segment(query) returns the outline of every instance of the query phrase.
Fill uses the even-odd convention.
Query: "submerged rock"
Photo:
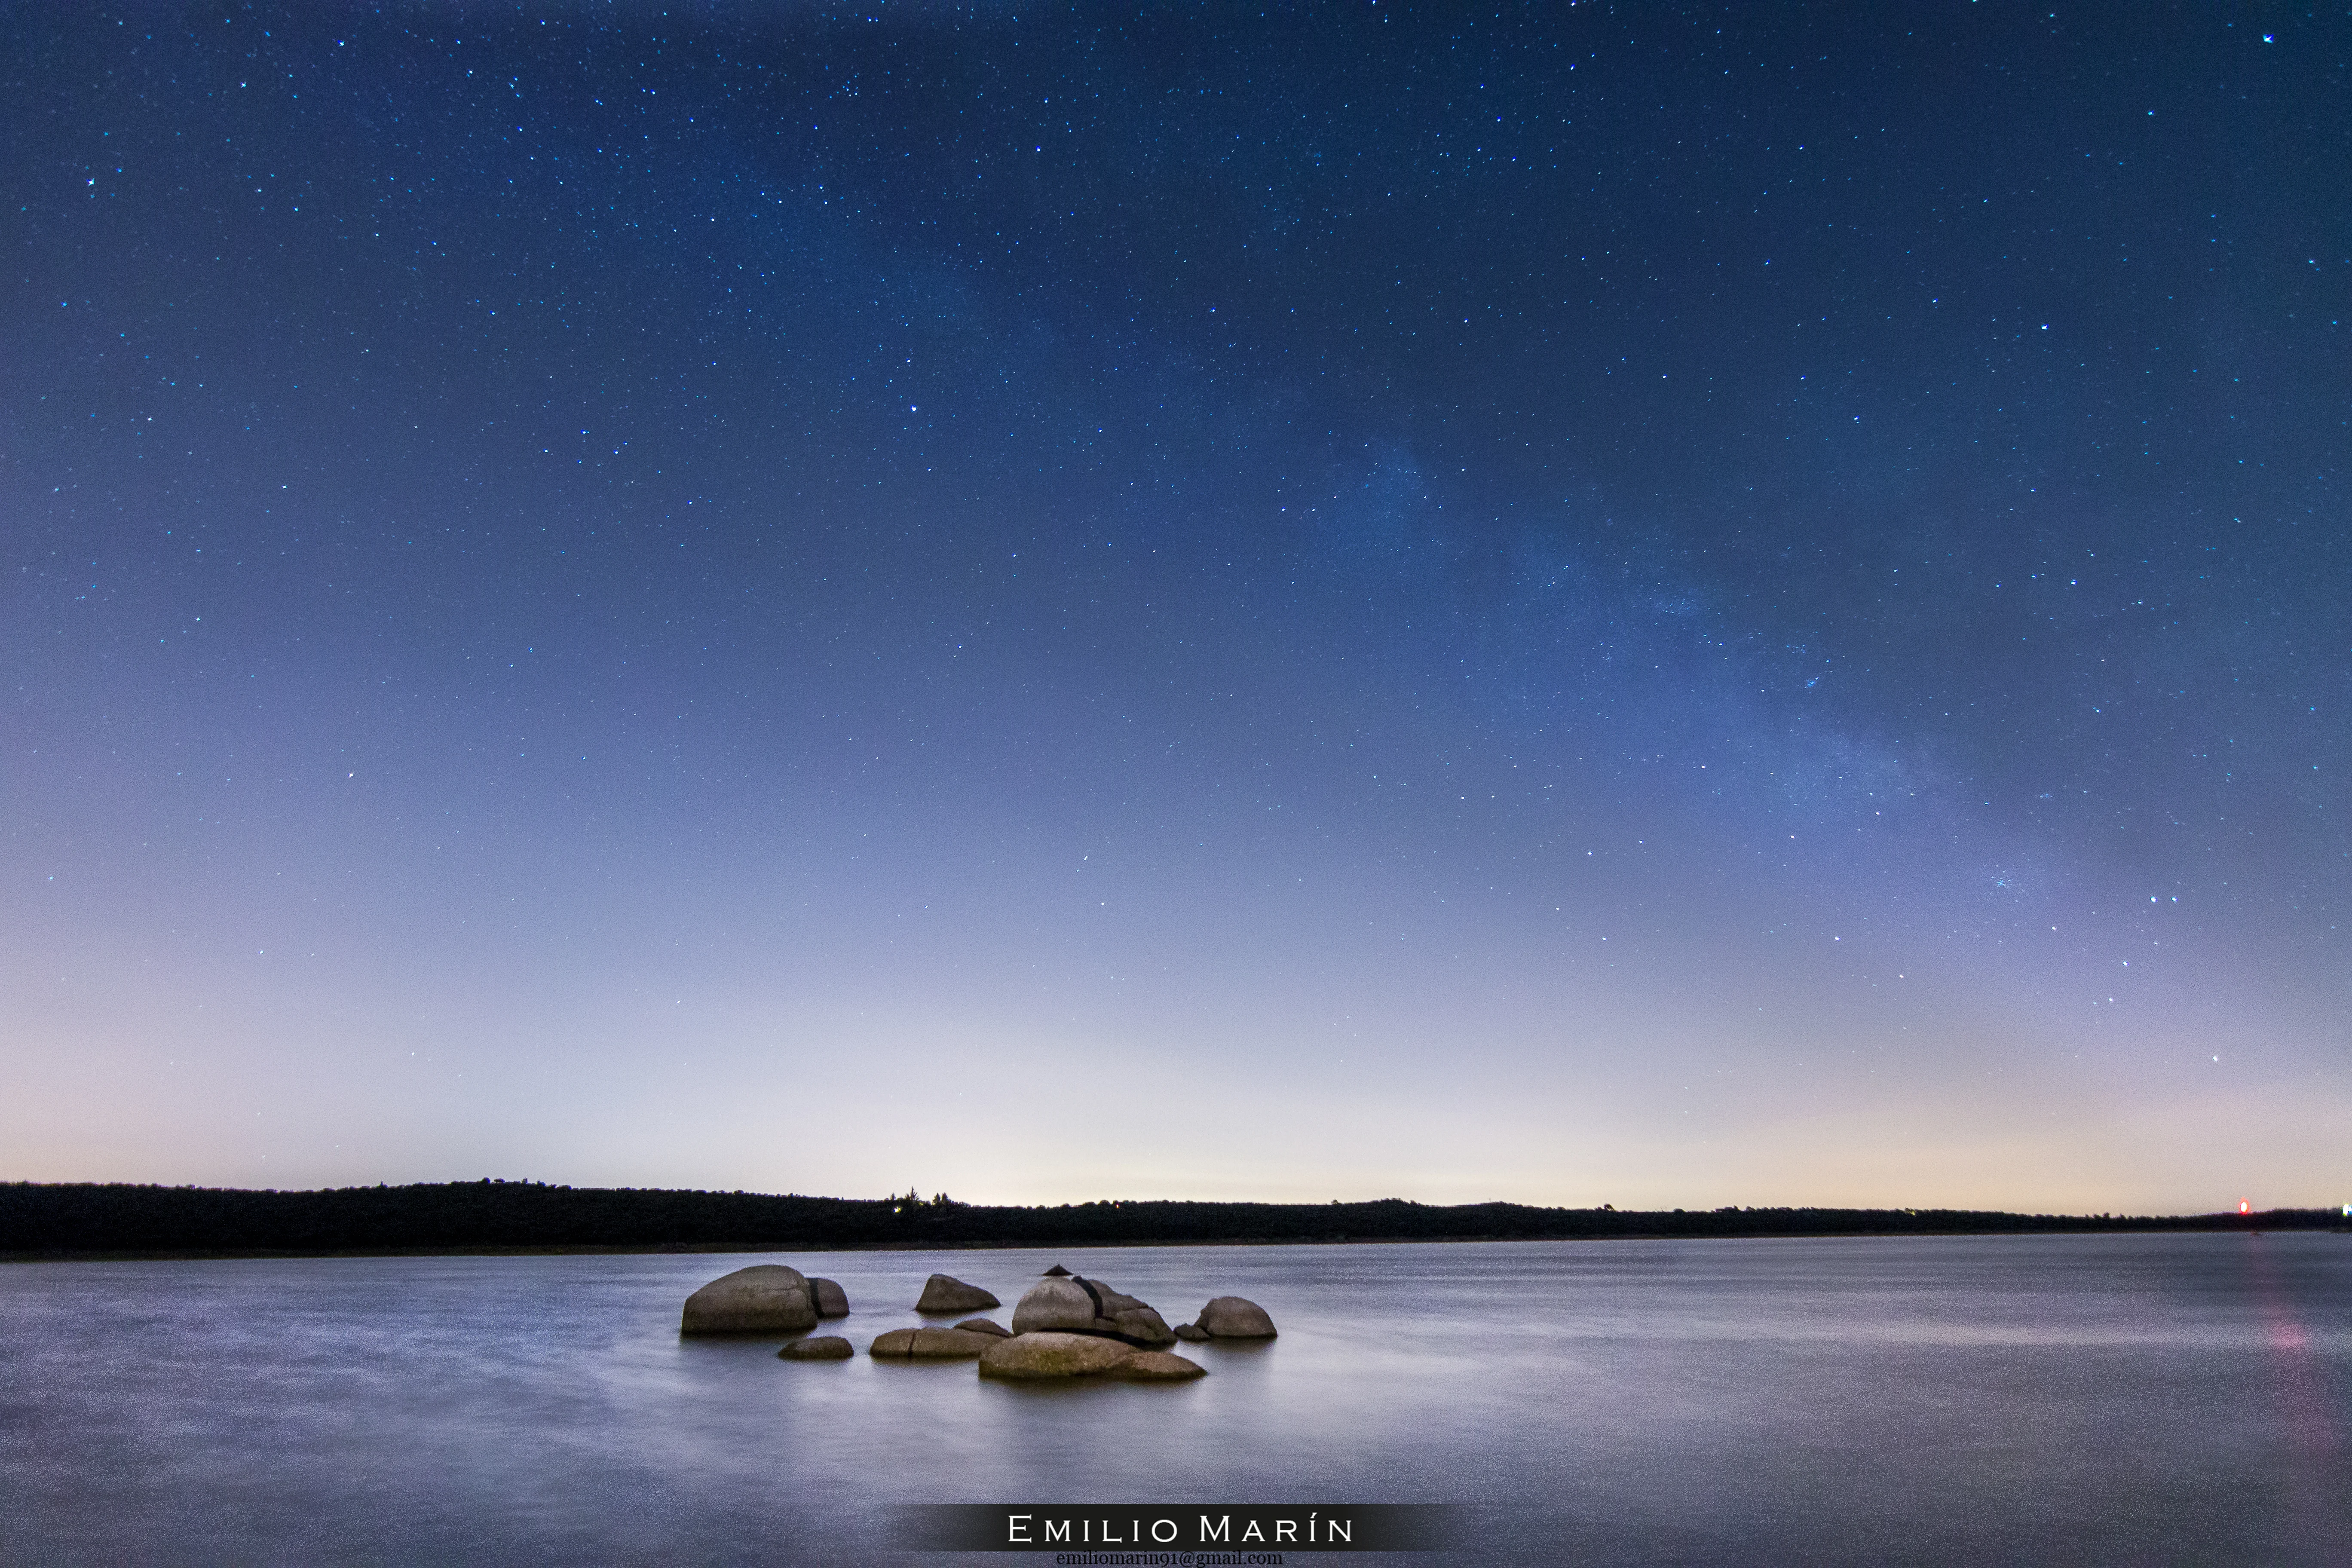
[[[1052,1331],[1024,1332],[1008,1339],[991,1341],[980,1359],[980,1375],[1012,1380],[1042,1380],[1097,1375],[1114,1370],[1138,1352],[1118,1342],[1088,1335]]]
[[[818,1321],[808,1279],[797,1270],[782,1265],[761,1265],[742,1268],[708,1283],[688,1296],[682,1310],[680,1331],[684,1335],[796,1333],[814,1327]]]
[[[1137,1351],[1113,1369],[1112,1374],[1125,1380],[1141,1382],[1180,1382],[1192,1380],[1206,1375],[1206,1369],[1196,1363],[1169,1352],[1154,1351]]]
[[[848,1359],[855,1353],[848,1339],[838,1336],[814,1336],[789,1342],[777,1352],[780,1358],[792,1361],[817,1361]]]
[[[868,1351],[875,1359],[919,1361],[968,1359],[982,1355],[987,1349],[1003,1342],[992,1336],[959,1329],[913,1328],[889,1331],[876,1338]]]
[[[1268,1314],[1256,1304],[1240,1297],[1221,1297],[1213,1300],[1204,1307],[1198,1320],[1199,1327],[1211,1338],[1250,1339],[1269,1339],[1276,1336],[1276,1331]]]
[[[845,1291],[837,1283],[828,1279],[812,1278],[808,1282],[813,1293],[813,1303],[820,1319],[840,1318],[850,1314]]]
[[[1002,1304],[991,1292],[946,1275],[934,1273],[928,1279],[915,1310],[925,1312],[963,1312],[996,1308]]]
[[[999,1338],[1011,1337],[1011,1331],[1002,1325],[985,1318],[973,1318],[961,1321],[954,1325],[957,1330],[982,1334]]]

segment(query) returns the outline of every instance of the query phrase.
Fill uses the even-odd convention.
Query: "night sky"
[[[625,5],[53,6],[0,7],[1,291],[0,1177],[297,1186],[480,1177],[1039,1203],[1132,1197],[2210,1209],[2352,1198],[2352,555],[2343,479],[2352,399],[2352,21],[2292,5],[1307,6]]]

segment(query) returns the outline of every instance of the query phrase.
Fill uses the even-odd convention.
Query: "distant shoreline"
[[[1022,1242],[807,1244],[780,1242],[655,1245],[563,1245],[487,1247],[427,1247],[401,1248],[0,1252],[0,1267],[51,1263],[279,1260],[441,1258],[607,1257],[1026,1250],[1046,1248],[1053,1243]],[[1634,1233],[1586,1237],[1361,1237],[1300,1240],[1232,1237],[1178,1241],[1112,1241],[1070,1244],[1070,1251],[1097,1247],[1130,1247],[1522,1245],[1565,1241],[1604,1243],[1666,1240],[1950,1239],[2008,1236],[2077,1236],[2126,1234],[2229,1234],[2242,1227],[2157,1224],[2123,1231],[2110,1229],[1955,1230],[1930,1232],[1834,1231],[1731,1235]],[[2251,1226],[2251,1235],[2269,1231],[2352,1236],[2352,1226],[2280,1224]]]
[[[1052,1206],[989,1206],[909,1196],[876,1200],[661,1189],[595,1189],[489,1181],[288,1192],[107,1184],[0,1184],[0,1262],[330,1257],[624,1255],[635,1254],[1570,1240],[1947,1236],[2280,1230],[2352,1231],[2336,1207],[2180,1215],[2025,1215],[2000,1211],[1728,1207],[1692,1212],[1548,1208],[1509,1204],[1427,1205],[1397,1199],[1332,1205],[1110,1201]]]

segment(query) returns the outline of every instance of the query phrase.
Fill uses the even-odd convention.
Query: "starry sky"
[[[2297,5],[1512,6],[657,4],[52,5],[0,7],[1,307],[0,1177],[298,1186],[481,1177],[1021,1202],[1127,1197],[1916,1205],[2170,1212],[2352,1198],[2351,563],[2343,470],[2352,396],[2352,23]]]

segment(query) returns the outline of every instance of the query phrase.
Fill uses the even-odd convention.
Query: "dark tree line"
[[[584,1188],[487,1180],[481,1182],[289,1192],[122,1184],[0,1184],[0,1255],[402,1252],[510,1248],[962,1247],[1204,1243],[1975,1234],[2336,1227],[2344,1222],[2334,1209],[2163,1216],[2022,1215],[1987,1211],[1728,1207],[1700,1212],[1545,1208],[1502,1203],[1433,1207],[1399,1199],[1328,1205],[1106,1201],[1049,1207],[982,1206],[912,1194],[868,1200],[722,1192]]]

